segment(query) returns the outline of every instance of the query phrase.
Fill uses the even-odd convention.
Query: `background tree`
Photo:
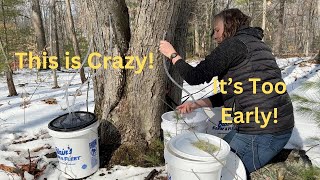
[[[51,0],[50,3],[50,10],[51,14],[50,19],[50,42],[50,55],[52,56],[56,56],[58,59],[58,70],[60,70],[60,64],[59,49],[58,42],[57,27],[56,29],[57,24],[56,17],[56,13],[55,6],[56,2],[55,0]],[[53,87],[54,88],[59,88],[56,71],[56,69],[53,69],[52,68],[54,82]]]
[[[42,17],[40,7],[39,0],[32,0],[32,22],[36,38],[37,44],[37,50],[39,55],[41,55],[41,54],[44,49],[46,45],[45,33],[43,25]]]
[[[79,45],[76,34],[74,25],[73,16],[72,16],[70,0],[66,0],[66,5],[67,15],[69,23],[69,29],[72,41],[74,51],[75,55],[81,57],[79,46]],[[84,69],[82,66],[80,70],[80,75],[81,81],[83,84],[86,80],[85,73],[84,74]]]
[[[5,71],[7,86],[9,91],[9,95],[7,96],[16,96],[17,94],[13,80],[13,75],[12,70],[9,64],[6,51],[4,48],[4,46],[0,37],[0,46],[2,51],[2,55],[3,55],[5,59],[5,63],[7,67],[6,71]]]
[[[6,0],[1,0],[1,12],[0,17],[1,21],[2,21],[0,30],[1,34],[0,40],[1,46],[0,52],[2,61],[2,66],[0,66],[0,69],[5,69],[6,80],[9,93],[9,96],[16,96],[17,94],[14,83],[13,78],[13,73],[10,64],[13,60],[12,55],[13,57],[13,48],[12,46],[17,42],[15,41],[17,38],[14,34],[19,32],[17,25],[13,20],[19,15],[18,11],[15,7],[22,3],[18,1]],[[19,42],[18,43],[24,41],[24,37],[23,39],[17,41]]]
[[[276,30],[275,37],[276,35],[275,40],[274,48],[273,50],[276,55],[279,55],[282,51],[282,39],[284,28],[283,30],[284,21],[285,5],[285,0],[280,0],[279,16],[278,21],[277,32]]]

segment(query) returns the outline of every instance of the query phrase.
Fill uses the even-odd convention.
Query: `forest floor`
[[[37,78],[37,72],[25,69],[20,71],[16,71],[14,75],[14,81],[19,95],[14,97],[7,97],[6,78],[0,74],[0,174],[0,180],[13,179],[21,179],[22,174],[25,179],[49,179],[47,180],[66,179],[62,176],[58,166],[58,159],[52,155],[55,151],[52,137],[48,133],[47,127],[49,122],[58,116],[68,112],[65,93],[65,88],[74,73],[58,72],[59,89],[52,89],[53,84],[52,71],[40,71]],[[313,117],[297,111],[298,102],[294,102],[295,112],[295,126],[292,137],[286,146],[289,149],[300,149],[305,150],[313,165],[320,167],[320,129]],[[317,81],[320,77],[320,65],[308,62],[308,58],[289,58],[285,59],[277,59],[277,63],[281,69],[284,80],[287,85],[287,89],[290,95],[297,94],[307,95],[320,102],[319,96],[315,95],[313,91],[305,91],[300,88],[307,81]],[[111,169],[101,168],[93,175],[86,179],[144,179],[154,168],[159,172],[156,178],[161,179],[166,176],[165,166],[149,168],[127,166],[115,166]],[[69,95],[69,105],[76,96],[73,111],[85,111],[94,112],[94,99],[92,81],[89,85],[85,85],[79,90],[81,85],[80,76],[77,74],[68,87]],[[194,95],[195,99],[212,95],[212,87],[209,83],[196,86],[191,86],[184,82],[184,87],[191,93],[201,90],[200,92]],[[195,66],[198,62],[192,61],[191,65]],[[183,96],[187,95],[183,92]]]

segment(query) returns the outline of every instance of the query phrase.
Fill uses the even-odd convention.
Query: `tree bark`
[[[282,53],[282,37],[284,26],[283,28],[284,20],[285,3],[285,0],[281,0],[280,3],[279,15],[278,22],[277,31],[275,35],[275,39],[274,52],[276,55],[280,55],[278,54]]]
[[[320,49],[319,49],[318,53],[315,59],[318,65],[319,63],[320,65]]]
[[[7,85],[9,93],[8,97],[9,96],[16,96],[18,95],[16,91],[13,79],[13,74],[10,66],[8,61],[6,53],[3,47],[3,44],[1,38],[0,39],[0,43],[1,49],[5,58],[6,62],[7,68],[5,72]]]
[[[41,53],[44,49],[46,45],[45,33],[44,30],[42,18],[40,9],[39,0],[32,0],[32,21],[36,37],[37,43],[37,47],[38,53]]]
[[[212,0],[211,5],[211,24],[212,22],[210,32],[211,33],[212,33],[214,29],[213,21],[212,21],[215,14],[216,15],[218,13],[217,10],[217,2],[216,0]],[[217,45],[217,43],[214,43],[213,36],[211,36],[210,39],[210,50],[213,50]]]
[[[308,24],[306,28],[306,41],[305,56],[309,56],[310,49],[312,52],[312,39],[316,39],[314,38],[314,34],[312,32],[314,28],[315,22],[314,23],[315,8],[317,5],[317,3],[315,1],[311,0],[310,1],[308,4],[309,5],[308,10]]]
[[[180,54],[183,59],[186,59],[187,40],[188,36],[188,24],[190,20],[191,16],[191,12],[195,9],[196,0],[187,0],[182,3],[180,11],[178,16],[177,23],[175,30],[174,43],[174,47],[176,47],[176,51]],[[180,89],[170,81],[168,81],[167,85],[167,89],[169,89],[169,95],[176,103],[181,104],[181,99],[182,93],[181,89]],[[182,86],[183,82],[183,80],[176,70],[175,72],[171,65],[169,70],[171,75],[175,80],[178,83]],[[172,103],[171,106],[175,108],[175,107]],[[171,111],[173,109],[167,108]]]
[[[310,11],[311,13],[312,1],[307,1],[309,2],[304,2],[304,6],[305,10],[304,12],[307,16],[307,20],[306,24],[304,28],[303,34],[304,40],[303,38],[304,44],[304,52],[305,56],[309,56],[310,42],[310,28],[312,21],[311,23]],[[308,7],[307,5],[308,3]]]
[[[56,0],[51,0],[50,3],[50,22],[49,20],[50,26],[50,30],[49,28],[50,36],[50,54],[51,56],[55,56],[59,58],[58,41],[57,37],[56,22],[55,6]],[[53,83],[53,88],[59,88],[58,83],[56,71],[56,69],[52,69],[53,75],[53,79],[54,85]]]
[[[59,46],[58,29],[57,17],[56,10],[56,0],[52,0],[52,18],[53,22],[52,27],[53,28],[52,30],[53,36],[52,34],[53,44],[53,53],[57,56],[58,60],[57,59],[58,65],[58,66],[57,70],[61,70],[61,59],[59,50]]]
[[[5,72],[7,83],[7,85],[9,93],[8,97],[9,96],[16,96],[18,95],[16,91],[13,79],[13,75],[12,71],[10,67],[7,68],[9,69]]]
[[[103,147],[120,146],[113,155],[110,163],[118,164],[126,160],[131,159],[134,165],[143,161],[143,153],[151,143],[160,137],[160,125],[162,113],[166,110],[166,106],[160,101],[165,99],[165,94],[181,94],[181,91],[172,92],[167,78],[162,65],[163,56],[158,51],[158,45],[165,32],[166,39],[172,42],[180,38],[174,35],[176,33],[180,35],[185,34],[185,30],[176,30],[179,11],[182,7],[182,0],[158,1],[153,1],[143,0],[138,3],[135,15],[133,21],[134,26],[130,27],[128,9],[124,0],[117,1],[113,0],[107,1],[100,0],[92,2],[88,0],[87,2],[91,26],[93,30],[93,37],[96,51],[105,55],[114,56],[119,55],[123,57],[127,55],[139,56],[140,57],[147,55],[151,51],[154,55],[153,69],[149,69],[149,64],[146,65],[141,74],[135,74],[133,70],[126,70],[109,68],[105,70],[101,68],[97,70],[97,74],[94,80],[95,102],[95,112],[101,122],[100,131],[101,143]],[[183,46],[176,50],[184,57]],[[171,96],[175,99],[181,98],[181,96]],[[185,39],[180,39],[179,43],[185,42]],[[180,23],[178,27],[184,27]]]
[[[65,0],[66,4],[67,16],[69,21],[70,27],[69,25],[71,38],[72,39],[73,47],[75,55],[81,57],[80,53],[79,44],[77,39],[75,30],[74,23],[71,11],[71,7],[70,0]],[[84,74],[84,69],[83,66],[80,70],[80,75],[81,81],[83,84],[86,80],[85,73]],[[81,62],[82,64],[82,61]]]
[[[194,47],[195,47],[194,51],[194,54],[198,56],[199,58],[200,54],[200,38],[199,27],[197,18],[195,16],[194,22],[195,20],[194,33],[194,44],[195,42]]]
[[[262,17],[262,22],[261,27],[264,31],[265,30],[266,22],[266,14],[267,4],[266,0],[263,0],[263,4]]]
[[[213,5],[215,0],[210,0],[207,5],[206,8],[206,26],[204,36],[206,44],[205,47],[205,53],[208,53],[211,52],[212,41],[212,37],[210,36],[213,28],[213,19],[212,19],[214,14],[213,13]]]
[[[62,13],[63,11],[64,13],[63,4],[64,3],[59,3],[57,4],[58,8],[57,9],[58,11],[57,16],[58,14],[57,23],[57,28],[59,35],[58,33],[59,40],[58,38],[59,50],[60,57],[64,57],[66,51],[65,50],[65,42],[68,40],[65,37],[66,32],[64,16]],[[61,61],[60,62],[61,64]]]

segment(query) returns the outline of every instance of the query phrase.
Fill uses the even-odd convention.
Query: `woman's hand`
[[[178,111],[183,114],[184,113],[189,113],[198,108],[205,107],[212,107],[212,104],[210,100],[208,99],[210,98],[206,98],[204,99],[200,99],[194,102],[187,102],[177,107]]]
[[[160,43],[159,47],[159,51],[165,56],[170,59],[171,54],[176,53],[176,51],[172,45],[167,41],[163,40],[161,40]]]
[[[184,114],[185,113],[189,113],[198,108],[199,108],[199,105],[195,104],[197,103],[191,102],[187,102],[177,107],[177,109],[178,109],[180,113]]]

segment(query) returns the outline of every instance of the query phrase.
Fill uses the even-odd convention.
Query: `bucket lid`
[[[209,118],[208,117],[205,113],[201,108],[199,108],[189,113],[183,114],[181,114],[183,121],[179,122],[184,124],[184,121],[187,122],[188,123],[200,123],[205,121]],[[176,112],[175,111],[171,111],[164,113],[161,117],[163,121],[161,122],[166,123],[176,123]]]
[[[218,159],[222,161],[226,158],[230,151],[230,147],[227,142],[220,138],[209,134],[199,133],[183,133],[172,138],[167,144],[167,146],[168,150],[175,154],[177,156],[187,159],[197,161],[204,161],[208,162],[215,161],[217,160],[210,154],[198,148],[196,144],[194,143],[198,143],[200,139],[202,142],[209,143],[209,146],[213,145],[217,147],[217,151],[214,151],[212,154]],[[208,147],[206,143],[204,147]]]
[[[67,113],[60,116],[51,121],[48,125],[48,128],[55,131],[65,132],[69,132],[79,130],[91,125],[97,121],[96,117],[93,113],[89,112],[79,111],[75,111],[77,112],[72,112],[71,114]]]

